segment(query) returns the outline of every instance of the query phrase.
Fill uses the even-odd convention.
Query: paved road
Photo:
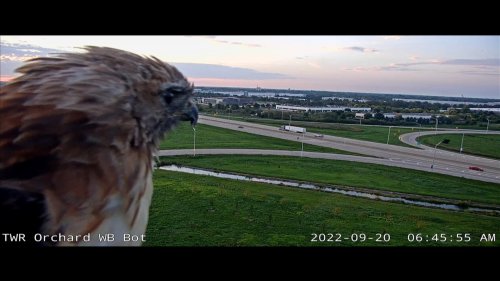
[[[289,151],[285,150],[270,150],[248,149],[196,149],[196,155],[268,155],[289,156],[326,159],[335,160],[353,161],[358,162],[376,164],[406,168],[430,172],[429,171],[429,167],[422,165],[415,165],[414,163],[403,160],[384,159],[380,158],[357,156],[341,154],[337,154],[313,152]],[[433,169],[434,172],[447,175],[451,175],[461,177],[478,180],[500,183],[500,179],[495,179],[493,174],[491,178],[490,176],[485,176],[484,173],[480,173],[470,170],[461,171],[447,170],[438,166]],[[159,152],[159,156],[167,156],[190,155],[194,154],[192,149],[182,149],[178,150],[162,150]]]
[[[205,116],[200,116],[199,123],[250,133],[294,141],[353,152],[385,159],[395,163],[403,163],[405,167],[420,170],[434,171],[455,176],[468,175],[474,175],[475,179],[492,182],[500,183],[500,161],[479,157],[449,152],[411,148],[398,146],[331,136],[326,135],[321,138],[316,137],[310,133],[302,134],[284,131],[279,130],[277,127]],[[484,169],[484,172],[474,171],[468,169],[469,166],[478,166]]]
[[[500,134],[500,132],[498,131],[491,131],[485,132],[487,131],[471,130],[450,130],[448,131],[433,131],[417,132],[404,134],[400,135],[399,139],[403,142],[410,145],[423,149],[429,150],[429,149],[433,150],[434,148],[420,144],[416,139],[419,137],[428,135],[443,134],[496,134],[496,135]]]

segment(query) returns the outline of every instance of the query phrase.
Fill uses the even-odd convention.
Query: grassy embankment
[[[463,153],[488,157],[498,159],[500,159],[500,135],[490,134],[465,134],[463,140]],[[460,152],[462,138],[462,134],[445,134],[441,135],[432,135],[419,137],[417,140],[423,144],[433,147],[442,140],[447,139],[451,141],[447,144],[441,143],[439,146],[440,149],[450,150],[451,151]]]
[[[480,234],[498,232],[500,218],[488,216],[439,210],[354,198],[340,195],[275,186],[158,170],[154,175],[155,188],[146,238],[145,246],[399,246],[403,245],[418,246],[498,246],[499,242],[479,243]],[[376,239],[378,234],[390,234],[390,241],[385,243],[367,239],[363,242],[311,242],[312,233],[339,233],[344,237],[350,237],[352,233],[363,234]],[[428,242],[412,243],[407,240],[410,233],[428,235]],[[466,233],[471,233],[471,242],[457,242],[456,235]],[[447,242],[437,242],[431,240],[435,233],[447,235]]]
[[[201,124],[196,125],[196,149],[209,148],[243,148],[256,149],[279,150],[291,150],[300,151],[302,143],[258,135],[227,129]],[[187,123],[181,123],[178,127],[173,130],[160,145],[160,149],[193,149],[193,128]],[[360,155],[355,153],[324,147],[314,145],[304,144],[304,151]]]
[[[320,159],[313,159],[296,157],[237,155],[207,155],[194,157],[187,156],[167,157],[162,158],[162,163],[171,163],[181,165],[263,176],[275,178],[289,179],[328,184],[341,185],[424,195],[468,201],[487,203],[500,205],[500,185],[498,184],[427,172],[388,166],[355,162]]]

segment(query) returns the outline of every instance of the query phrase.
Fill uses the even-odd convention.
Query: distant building
[[[240,103],[240,99],[235,97],[226,97],[228,98],[224,98],[222,103],[224,104],[233,105],[239,105]]]
[[[205,104],[210,104],[214,105],[216,104],[223,103],[224,98],[202,98],[202,103]]]
[[[359,107],[306,107],[296,106],[280,105],[276,105],[276,109],[278,110],[293,111],[307,111],[305,112],[314,111],[325,112],[340,111],[344,111],[347,109],[354,112],[356,111],[369,112],[371,111],[371,108]]]
[[[471,111],[480,111],[493,112],[497,114],[500,114],[500,108],[470,108]]]
[[[397,117],[397,116],[401,116],[401,118],[406,119],[408,118],[413,119],[411,118],[418,119],[431,119],[432,117],[432,115],[425,113],[384,113],[384,118],[393,119]]]
[[[334,97],[322,97],[322,100],[335,100],[333,99],[344,100],[353,101],[353,98],[348,98],[336,97],[332,96]]]
[[[251,103],[253,103],[253,99],[252,98],[244,97],[226,97],[228,98],[223,98],[223,99],[222,103],[228,105],[243,105]]]
[[[355,118],[362,119],[366,118],[365,117],[365,113],[356,113],[355,116]]]
[[[362,102],[366,102],[370,100],[362,99],[349,98],[339,97],[332,96],[330,97],[322,97],[322,100],[336,100],[334,99],[342,100],[353,101]]]

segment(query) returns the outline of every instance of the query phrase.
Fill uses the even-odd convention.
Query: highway
[[[411,169],[429,172],[430,169],[426,166],[420,165],[414,165],[414,163],[403,160],[396,160],[371,157],[355,156],[351,155],[313,152],[290,151],[284,150],[270,150],[248,149],[196,149],[196,155],[268,155],[287,156],[313,158],[336,160],[350,161],[398,167]],[[480,173],[471,170],[461,171],[443,169],[440,167],[436,167],[432,170],[437,173],[472,179],[498,183],[500,183],[500,180],[493,177],[485,177],[484,173]],[[158,156],[168,156],[193,155],[194,153],[192,149],[181,149],[177,150],[163,150],[159,151]]]
[[[239,121],[230,120],[204,116],[200,116],[199,123],[255,134],[283,139],[315,145],[343,150],[380,158],[385,160],[382,162],[392,166],[396,166],[419,170],[432,171],[439,173],[455,176],[461,176],[491,182],[500,183],[500,161],[491,159],[432,149],[421,149],[397,146],[325,135],[322,137],[315,137],[315,134],[308,133],[304,134],[283,131],[276,127]],[[484,171],[474,171],[467,168],[470,166],[476,166],[481,167]],[[350,161],[358,161],[358,156],[351,156]],[[310,152],[304,152],[304,154],[315,155]],[[445,131],[448,133],[452,131]]]
[[[428,135],[443,134],[496,134],[496,135],[500,134],[500,132],[498,131],[491,131],[485,132],[487,131],[471,130],[449,130],[445,131],[432,131],[418,132],[403,134],[399,137],[400,141],[409,145],[410,145],[423,149],[434,149],[433,147],[429,147],[421,144],[415,140],[419,137]]]

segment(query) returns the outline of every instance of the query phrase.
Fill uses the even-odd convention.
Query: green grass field
[[[305,127],[308,132],[318,133],[335,136],[355,139],[383,143],[387,143],[387,139],[389,132],[389,127],[371,126],[362,126],[350,124],[327,123],[292,121],[292,125],[295,126]],[[389,144],[398,145],[400,146],[413,147],[399,141],[399,135],[407,133],[421,131],[428,131],[428,130],[416,128],[412,130],[411,128],[406,128],[392,127],[389,138]],[[259,118],[233,118],[231,119],[242,121],[274,126],[289,125],[288,120],[261,119]]]
[[[498,246],[500,242],[478,242],[481,234],[498,232],[500,218],[474,214],[431,209],[356,198],[340,195],[246,182],[157,170],[154,174],[154,183],[155,187],[144,246],[402,246]],[[369,237],[378,238],[377,234],[390,234],[390,242],[377,242],[368,239],[364,242],[311,242],[312,233],[339,233],[344,237],[364,233]],[[409,233],[427,235],[430,242],[410,243],[407,238]],[[471,242],[450,242],[450,235],[464,234],[470,232]],[[443,233],[447,235],[447,242],[433,242],[432,235]]]
[[[268,156],[221,155],[192,157],[181,156],[173,157],[162,157],[162,162],[213,169],[278,178],[299,180],[311,182],[334,184],[384,190],[441,197],[467,201],[472,201],[496,204],[500,204],[500,184],[495,184],[433,173],[380,165],[343,161],[320,159],[313,159],[294,157]]]
[[[301,143],[269,137],[256,135],[202,124],[196,125],[196,148],[246,148],[257,149],[280,150],[301,150]],[[193,149],[193,129],[189,124],[184,122],[172,131],[160,145],[160,149]],[[326,147],[304,144],[304,151],[360,155],[358,154]]]
[[[481,134],[465,134],[463,140],[463,153],[489,157],[492,158],[500,159],[500,135],[488,134],[489,135]],[[438,148],[453,151],[460,152],[462,138],[462,134],[444,134],[434,136],[434,135],[419,137],[417,140],[426,145],[434,147],[438,143],[444,139],[448,139],[451,141],[447,144],[440,144]]]

